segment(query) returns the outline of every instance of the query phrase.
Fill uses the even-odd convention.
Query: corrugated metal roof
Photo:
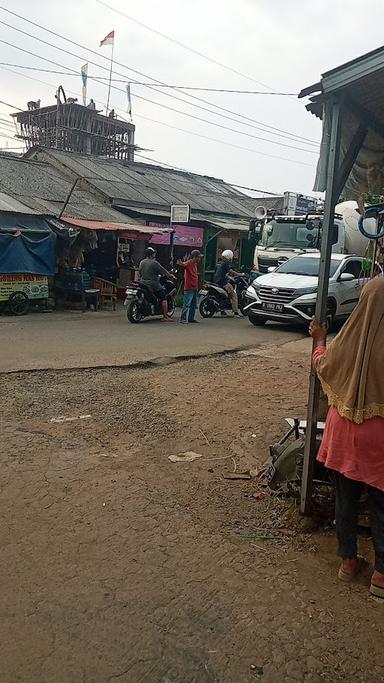
[[[31,159],[15,158],[0,154],[0,210],[4,206],[2,210],[23,213],[57,216],[60,212],[72,186],[72,180],[51,165]],[[79,189],[75,189],[66,208],[66,214],[74,218],[124,223],[125,218],[121,213],[102,201],[95,194]],[[141,225],[146,221],[132,218],[132,222]],[[11,204],[12,208],[5,208],[7,204]]]
[[[14,212],[28,214],[34,214],[38,215],[42,213],[27,206],[23,204],[13,197],[3,192],[0,192],[0,211],[9,212]]]
[[[167,207],[172,203],[183,204],[190,204],[192,210],[210,211],[232,215],[251,217],[258,200],[248,196],[219,179],[138,162],[126,162],[87,155],[83,156],[73,153],[67,153],[54,150],[39,150],[35,152],[37,157],[54,160],[73,175],[83,177],[117,205],[120,199],[122,204],[127,202],[154,208]]]
[[[312,94],[311,102],[306,108],[320,118],[322,118],[324,101],[330,96],[338,96],[342,94],[347,107],[352,108],[360,108],[368,115],[384,126],[383,100],[384,78],[384,47],[381,47],[324,73],[319,82],[302,90],[298,97],[304,97]]]

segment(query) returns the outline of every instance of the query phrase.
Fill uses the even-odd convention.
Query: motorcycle
[[[204,318],[212,317],[217,313],[225,315],[227,310],[232,310],[230,299],[226,290],[213,283],[206,283],[204,289],[200,290],[199,295],[201,299],[199,306],[200,315]],[[243,274],[244,275],[233,277],[228,276],[227,281],[233,286],[237,293],[238,297],[239,309],[243,315],[246,315],[244,308],[246,304],[245,294],[250,282],[249,275]]]
[[[138,283],[131,283],[126,290],[126,296],[124,304],[127,308],[127,317],[129,321],[134,324],[140,323],[144,318],[162,315],[162,308],[161,303],[154,290],[144,284]],[[168,307],[168,316],[172,317],[175,310],[175,304],[176,286],[174,281],[162,275],[159,280],[165,290]]]

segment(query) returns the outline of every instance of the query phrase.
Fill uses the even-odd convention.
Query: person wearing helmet
[[[201,252],[195,249],[191,251],[190,259],[184,261],[178,260],[176,264],[184,269],[184,294],[183,305],[180,319],[180,323],[195,323],[199,322],[195,318],[195,314],[197,302],[198,290],[198,264],[202,256]]]
[[[214,277],[214,283],[225,290],[228,294],[231,304],[234,316],[239,316],[238,303],[238,299],[236,291],[230,282],[228,282],[228,276],[239,276],[243,274],[232,269],[232,263],[234,255],[232,250],[227,249],[222,252],[221,259],[217,265]],[[225,315],[225,311],[221,314]]]
[[[152,289],[157,297],[161,302],[164,322],[173,322],[168,316],[168,307],[165,290],[159,282],[159,276],[163,275],[169,278],[173,279],[173,275],[166,270],[156,259],[156,252],[151,246],[145,249],[145,258],[140,262],[139,269],[140,283]]]

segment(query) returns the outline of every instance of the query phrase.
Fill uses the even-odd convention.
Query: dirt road
[[[41,368],[84,367],[123,365],[145,361],[159,357],[201,355],[255,346],[260,343],[270,341],[278,343],[303,336],[302,331],[279,325],[269,325],[265,328],[255,328],[243,317],[238,319],[217,317],[205,321],[200,318],[200,325],[163,324],[158,318],[147,320],[138,325],[128,324],[124,307],[120,306],[117,311],[81,312],[59,312],[31,314],[22,318],[1,316],[0,321],[0,371]]]
[[[291,535],[294,516],[288,502],[275,497],[253,498],[257,485],[251,481],[227,481],[222,473],[261,464],[269,444],[283,433],[282,416],[304,414],[307,356],[301,351],[267,348],[258,355],[239,355],[182,362],[163,368],[47,372],[1,376],[3,432],[1,455],[1,497],[0,630],[1,644],[0,680],[4,683],[206,683],[354,681],[378,682],[384,679],[383,606],[367,597],[368,572],[354,587],[337,583],[333,532]],[[170,463],[167,455],[193,449],[204,457],[191,463]],[[369,542],[362,541],[362,552],[369,552]]]

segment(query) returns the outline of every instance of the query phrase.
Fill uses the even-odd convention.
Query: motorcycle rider
[[[174,280],[174,276],[165,269],[156,259],[156,252],[151,246],[145,249],[145,258],[140,263],[139,267],[140,283],[150,288],[161,302],[163,317],[162,322],[173,322],[173,320],[168,317],[168,307],[165,290],[159,281],[159,276],[162,275]]]
[[[228,276],[242,276],[243,274],[232,269],[232,263],[234,255],[232,250],[227,249],[222,252],[221,259],[217,265],[214,277],[214,283],[226,291],[230,300],[234,316],[239,316],[238,301],[237,293],[232,285],[228,280]],[[222,315],[226,315],[225,311],[222,311]]]

